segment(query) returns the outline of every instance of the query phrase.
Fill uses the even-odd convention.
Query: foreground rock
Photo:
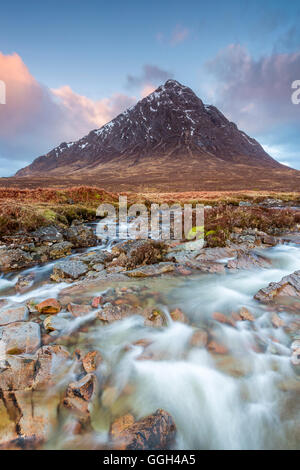
[[[57,282],[60,282],[66,279],[75,280],[79,278],[88,272],[88,267],[84,263],[80,261],[69,260],[64,262],[59,263],[55,266],[53,270],[53,274],[51,275],[51,279]]]
[[[284,297],[300,297],[300,271],[297,271],[292,274],[284,277],[279,283],[274,282],[270,283],[267,287],[260,290],[258,292],[254,297],[257,300],[264,302],[268,302],[276,300],[276,299]]]
[[[148,416],[132,424],[133,418],[131,415],[126,415],[126,419],[124,418],[120,421],[113,423],[111,430],[111,437],[116,448],[123,450],[161,450],[168,449],[174,444],[176,435],[176,425],[171,415],[163,410],[158,410],[153,414]]]
[[[41,340],[40,329],[39,324],[32,322],[20,322],[18,323],[12,323],[6,326],[0,328],[0,339],[5,349],[6,354],[17,354],[26,353],[28,354],[33,353],[37,350],[40,345]]]
[[[8,324],[27,320],[28,318],[28,310],[26,306],[22,306],[20,307],[10,308],[0,311],[0,326],[4,326]]]

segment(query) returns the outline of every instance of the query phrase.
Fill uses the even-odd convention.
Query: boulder
[[[110,434],[114,444],[119,450],[163,450],[171,448],[175,441],[176,433],[176,425],[171,415],[165,411],[160,409],[154,413],[132,424],[129,423],[133,420],[128,415],[112,425]]]
[[[64,231],[64,236],[65,240],[69,241],[76,248],[81,248],[95,246],[97,245],[98,240],[96,236],[91,227],[88,227],[84,225],[72,224],[72,226]]]
[[[28,310],[26,306],[22,306],[20,307],[16,307],[5,309],[0,311],[0,326],[3,326],[11,323],[20,322],[26,321],[28,318]]]
[[[258,254],[254,252],[244,253],[246,252],[238,252],[237,257],[233,260],[228,260],[226,267],[232,270],[246,269],[263,268],[269,268],[271,264],[269,260]]]
[[[102,361],[102,359],[101,354],[97,351],[89,351],[82,359],[82,365],[87,374],[95,372]]]
[[[36,305],[36,308],[39,313],[44,314],[55,314],[59,313],[61,309],[61,305],[60,304],[56,299],[50,298]]]
[[[2,247],[0,249],[0,271],[9,271],[23,269],[32,266],[34,263],[34,261],[30,254],[18,248],[8,249],[10,248]]]
[[[49,257],[52,259],[57,259],[70,255],[72,251],[72,247],[73,247],[72,243],[66,241],[62,241],[64,242],[55,243],[51,248],[49,251]]]
[[[152,277],[160,275],[166,273],[171,272],[175,270],[175,265],[172,263],[166,262],[162,262],[157,264],[153,265],[142,266],[142,267],[129,271],[126,272],[127,276],[139,278],[140,277]]]
[[[67,305],[67,309],[74,317],[78,317],[83,316],[91,312],[92,310],[92,306],[88,305],[85,305],[70,303]]]
[[[37,351],[35,356],[36,360],[34,374],[34,379],[32,383],[32,388],[36,390],[46,390],[50,387],[53,387],[61,381],[66,374],[70,365],[69,358],[70,360],[70,354],[65,348],[59,345],[46,345],[48,346],[43,346]]]
[[[88,268],[86,264],[80,261],[69,260],[67,261],[61,262],[56,265],[53,270],[53,274],[51,275],[51,279],[57,282],[59,282],[66,279],[70,279],[75,280],[82,276],[88,272]]]
[[[30,234],[40,242],[44,242],[55,243],[63,241],[63,235],[61,230],[57,227],[53,225],[49,225],[51,226],[41,227]]]
[[[65,396],[63,400],[63,406],[77,416],[81,421],[85,422],[89,420],[90,414],[89,408],[89,404],[92,400],[96,392],[97,388],[97,380],[95,374],[88,374],[78,381],[70,383],[66,391]]]
[[[19,354],[26,353],[28,354],[33,353],[37,350],[40,345],[41,340],[40,329],[39,324],[32,322],[20,322],[18,323],[13,323],[3,327],[0,327],[0,339],[4,347],[6,354]]]
[[[265,302],[275,301],[279,298],[286,297],[300,297],[300,270],[287,276],[283,277],[281,281],[275,282],[270,283],[267,287],[260,289],[254,297],[257,301]]]

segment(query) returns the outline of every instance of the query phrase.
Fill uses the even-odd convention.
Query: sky
[[[207,0],[119,1],[110,2],[100,0],[18,1],[2,2],[0,6],[0,176],[9,176],[61,143],[79,139],[93,129],[100,127],[171,77],[192,88],[205,103],[215,105],[242,130],[258,140],[270,155],[287,165],[300,170],[300,104],[292,104],[292,83],[300,78],[300,1],[264,0],[241,1],[233,0],[208,2]],[[3,82],[5,86],[5,104],[3,98]]]

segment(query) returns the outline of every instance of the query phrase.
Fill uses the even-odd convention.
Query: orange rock
[[[215,341],[211,341],[208,345],[208,349],[213,353],[218,354],[226,354],[228,353],[228,349],[223,345]]]
[[[191,346],[196,347],[205,347],[207,344],[208,339],[208,335],[206,331],[200,329],[195,331],[189,341]]]
[[[231,318],[227,316],[226,315],[219,312],[214,312],[212,316],[214,320],[218,321],[220,323],[227,324],[231,326],[235,326],[235,321]]]
[[[61,305],[60,304],[56,299],[50,298],[38,304],[36,307],[39,313],[46,314],[55,314],[59,313],[61,309]]]
[[[255,321],[255,319],[251,312],[246,308],[244,307],[242,307],[239,313],[242,319],[242,320],[247,321]]]
[[[83,357],[82,362],[84,370],[88,373],[92,373],[92,372],[96,371],[99,365],[102,361],[102,357],[98,351],[92,351],[90,352],[89,352]]]
[[[175,310],[170,313],[170,315],[173,321],[176,321],[184,323],[188,323],[188,320],[185,314],[178,308],[175,309]]]
[[[285,322],[275,313],[274,313],[271,320],[274,327],[278,328],[283,327],[285,326]]]
[[[110,433],[112,437],[113,438],[118,435],[135,422],[133,415],[129,414],[127,414],[117,419],[112,423]]]

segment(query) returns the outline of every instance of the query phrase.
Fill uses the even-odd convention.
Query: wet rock
[[[204,261],[198,260],[191,260],[186,263],[186,266],[190,268],[195,269],[201,272],[206,273],[224,274],[225,272],[225,268],[223,264],[215,262],[202,260]]]
[[[31,387],[36,390],[46,390],[50,387],[54,387],[63,379],[67,372],[70,365],[69,363],[70,355],[68,351],[63,347],[59,345],[46,345],[48,346],[43,346],[37,351],[36,356],[34,379]]]
[[[12,391],[30,389],[32,386],[34,380],[35,370],[35,366],[36,362],[34,358],[30,358],[23,356],[12,356],[8,355],[4,358],[0,358],[0,389],[3,391]]]
[[[74,317],[78,317],[83,316],[91,312],[92,311],[92,307],[89,305],[83,305],[71,303],[69,303],[67,307],[67,309]]]
[[[3,326],[12,323],[18,322],[22,322],[28,319],[28,310],[26,306],[20,306],[22,307],[17,307],[5,309],[0,311],[0,326]]]
[[[299,348],[295,350],[294,350],[291,357],[291,361],[294,366],[299,366],[300,364],[300,348]]]
[[[229,260],[227,264],[227,268],[233,270],[245,269],[249,270],[255,268],[269,268],[271,263],[269,260],[254,252],[245,253],[243,252],[238,252],[237,257],[233,260]]]
[[[205,330],[197,329],[192,335],[190,339],[189,344],[193,347],[204,347],[207,345],[208,339],[208,335],[206,331]]]
[[[102,309],[102,310],[99,311],[98,316],[99,319],[105,322],[110,323],[121,320],[130,316],[137,313],[137,310],[134,310],[131,306],[125,305],[117,305],[105,304]],[[139,312],[142,313],[142,310]]]
[[[118,436],[126,430],[129,426],[133,425],[135,421],[134,416],[130,414],[126,414],[126,415],[120,417],[113,422],[111,426],[110,433],[112,439],[118,438]]]
[[[51,275],[51,279],[57,282],[59,282],[66,279],[70,279],[75,280],[88,272],[88,268],[86,264],[80,261],[69,260],[67,261],[58,263],[53,270],[53,274]]]
[[[79,381],[70,383],[66,391],[65,396],[63,400],[63,406],[68,409],[74,414],[78,416],[84,422],[88,420],[90,416],[89,405],[92,400],[97,388],[97,380],[95,374],[87,374]]]
[[[219,312],[214,312],[212,316],[212,318],[216,321],[220,323],[227,324],[231,326],[235,326],[235,322],[231,317],[227,316],[226,315]]]
[[[210,351],[215,354],[226,354],[228,353],[228,349],[223,345],[220,343],[213,340],[208,343],[208,347],[209,351]]]
[[[33,259],[29,254],[22,250],[18,248],[13,249],[9,249],[5,247],[0,247],[0,271],[9,271],[19,269],[23,269],[31,266],[35,263]]]
[[[104,303],[104,297],[102,296],[97,296],[96,298],[95,296],[92,302],[92,308],[100,308],[98,307]]]
[[[50,330],[51,332],[58,331],[58,332],[62,331],[70,326],[70,319],[57,315],[55,316],[49,316],[44,320],[43,325],[45,330],[49,332]]]
[[[49,251],[49,255],[51,259],[57,259],[70,255],[72,251],[72,247],[73,247],[72,243],[66,241],[62,241],[64,242],[55,243],[51,248]]]
[[[247,308],[243,307],[242,307],[239,312],[239,316],[240,316],[242,320],[247,321],[255,321],[255,317],[253,315]]]
[[[165,325],[166,321],[164,316],[162,312],[156,309],[154,309],[150,311],[152,312],[147,313],[146,309],[143,313],[146,317],[144,322],[145,326],[156,327],[161,327]]]
[[[167,262],[163,262],[155,265],[151,265],[143,266],[139,268],[137,268],[131,271],[126,271],[126,275],[130,277],[152,277],[160,275],[166,273],[171,272],[175,270],[175,265],[172,263]]]
[[[33,234],[30,234],[38,240],[36,241],[43,242],[48,242],[55,243],[63,241],[63,235],[61,230],[57,227],[53,225],[51,225],[46,227],[42,227],[31,233]]]
[[[88,227],[84,225],[73,224],[72,226],[64,231],[64,238],[68,241],[72,243],[75,248],[81,248],[95,246],[97,245],[98,240],[96,236],[91,227]]]
[[[0,339],[4,345],[5,351],[8,354],[34,353],[40,345],[41,340],[40,329],[39,324],[32,322],[22,322],[18,323],[13,323],[3,327],[0,327]]]
[[[183,313],[181,309],[177,308],[175,310],[170,313],[170,315],[173,321],[175,321],[183,323],[188,323],[188,319],[186,315]]]
[[[61,305],[60,304],[56,299],[52,298],[48,299],[46,299],[46,300],[36,305],[36,308],[39,313],[44,314],[55,314],[59,313],[61,309]]]
[[[21,293],[26,291],[28,287],[30,287],[34,281],[35,275],[34,273],[30,273],[30,274],[19,276],[16,285],[15,283],[15,288],[17,292]]]
[[[293,272],[293,274],[283,277],[281,281],[277,283],[275,282],[270,283],[267,287],[260,290],[258,292],[254,297],[257,300],[264,302],[268,302],[277,300],[278,298],[287,297],[300,297],[300,271]]]
[[[285,323],[275,312],[272,316],[271,321],[274,327],[278,328],[286,326],[285,325]]]
[[[95,372],[102,361],[102,359],[101,354],[97,351],[90,351],[82,358],[82,362],[84,370],[85,370],[87,374]]]
[[[126,420],[124,419],[122,424],[115,425],[111,432],[111,437],[115,445],[122,450],[160,450],[169,449],[174,443],[176,435],[176,425],[171,415],[163,410],[158,410],[153,414],[148,416],[132,424],[126,424]]]

